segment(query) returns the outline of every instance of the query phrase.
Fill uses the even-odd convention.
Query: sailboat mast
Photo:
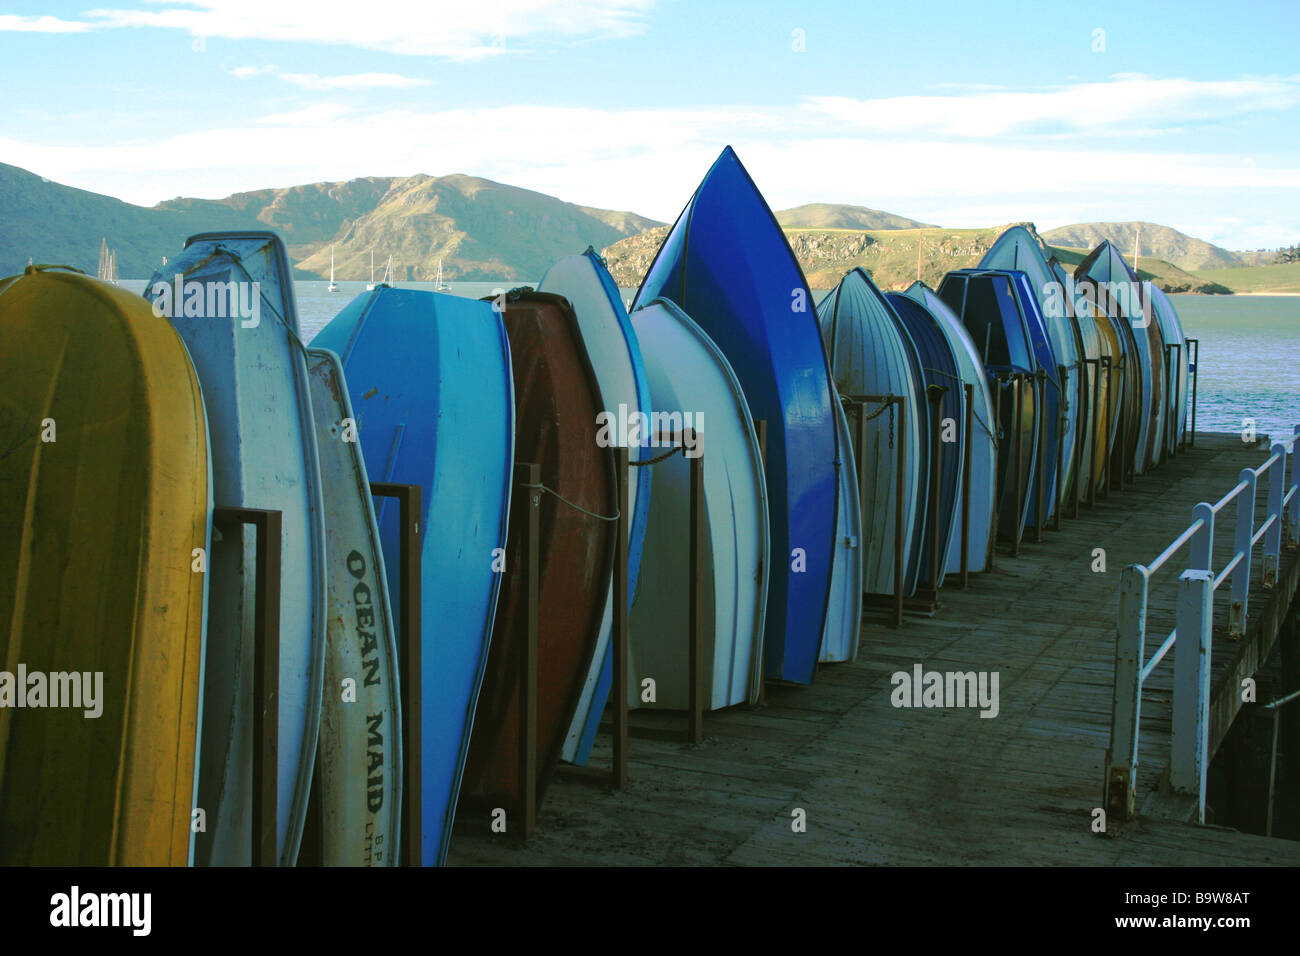
[[[1135,239],[1133,268],[1136,273],[1138,269],[1138,261],[1140,248],[1141,228],[1141,224],[1138,222]]]

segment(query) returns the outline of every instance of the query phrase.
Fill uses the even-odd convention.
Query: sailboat
[[[394,285],[394,271],[392,254],[390,254],[387,261],[383,278],[382,279],[380,285],[391,287]]]
[[[101,241],[101,247],[98,264],[97,277],[101,280],[110,282],[116,286],[118,279],[115,252],[110,250],[104,237]]]
[[[435,291],[442,292],[446,292],[451,290],[451,286],[444,282],[442,264],[442,260],[439,258],[435,284]]]
[[[338,291],[338,286],[335,280],[334,257],[334,249],[332,245],[331,250],[331,265],[330,280],[326,291],[333,292]]]
[[[366,291],[373,291],[376,287],[376,283],[374,279],[374,264],[373,247],[370,252],[370,280],[366,286]]]

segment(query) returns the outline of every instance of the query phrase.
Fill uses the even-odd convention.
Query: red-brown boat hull
[[[462,793],[471,800],[491,799],[510,806],[519,793],[519,684],[526,624],[524,535],[531,494],[540,494],[537,730],[538,800],[556,763],[595,648],[614,560],[616,522],[594,518],[560,501],[555,494],[598,516],[616,514],[614,449],[598,446],[596,416],[604,404],[571,308],[562,297],[528,291],[510,293],[503,315],[511,349],[516,402],[516,463],[537,463],[541,469],[541,483],[557,494],[535,490],[512,497],[505,574],[487,666],[477,708]]]

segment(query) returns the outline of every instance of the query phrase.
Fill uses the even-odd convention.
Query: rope
[[[519,487],[535,489],[548,493],[562,503],[579,512],[593,518],[604,521],[617,521],[622,516],[618,513],[612,516],[605,516],[588,510],[565,498],[553,489],[542,483],[521,483]]]
[[[630,461],[629,465],[633,467],[646,467],[651,466],[671,458],[679,452],[685,452],[685,446],[674,446],[668,451],[661,455],[652,459],[637,461]]]

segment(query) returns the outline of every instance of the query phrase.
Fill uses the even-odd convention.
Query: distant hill
[[[813,290],[831,289],[847,271],[860,265],[884,291],[904,289],[918,278],[918,250],[920,254],[920,278],[934,288],[947,271],[975,266],[1008,225],[979,229],[946,229],[935,227],[920,229],[844,230],[785,228],[786,236]],[[620,241],[602,251],[616,282],[623,287],[638,287],[669,229],[666,225]],[[1141,275],[1154,281],[1167,291],[1228,292],[1225,286],[1193,276],[1162,260],[1144,257],[1139,261]],[[1054,250],[1071,271],[1082,259],[1085,252],[1065,248]],[[1033,223],[1008,224],[1025,226],[1036,235]]]
[[[778,223],[784,228],[874,230],[937,228],[928,224],[885,212],[860,206],[816,203],[803,205],[774,213]]]
[[[1169,227],[1147,222],[1103,222],[1071,225],[1043,232],[1043,237],[1049,244],[1066,247],[1093,249],[1103,240],[1108,239],[1127,257],[1131,258],[1139,225],[1141,229],[1140,255],[1163,260],[1183,270],[1215,269],[1231,267],[1243,264],[1241,259],[1234,253],[1204,241],[1186,235]]]
[[[581,207],[543,194],[467,175],[451,175],[442,177],[414,176],[391,181],[386,192],[363,215],[343,221],[326,242],[318,240],[297,265],[305,272],[327,277],[333,245],[337,279],[368,278],[371,249],[380,265],[392,254],[401,281],[426,280],[435,275],[440,258],[446,278],[536,281],[557,258],[583,250],[588,244],[598,248],[659,224],[636,214]]]
[[[210,230],[273,229],[283,236],[299,276],[328,277],[330,246],[335,246],[336,279],[357,280],[368,278],[371,248],[380,267],[392,254],[401,280],[424,280],[434,276],[440,257],[446,278],[536,280],[555,259],[592,245],[599,248],[659,224],[635,213],[583,207],[532,191],[465,175],[370,178],[251,191],[216,200],[177,198],[147,208],[56,183],[17,167],[0,164],[0,276],[18,272],[29,260],[70,265],[94,274],[103,237],[115,251],[119,275],[125,278],[147,278],[165,255],[174,257],[189,234]]]

